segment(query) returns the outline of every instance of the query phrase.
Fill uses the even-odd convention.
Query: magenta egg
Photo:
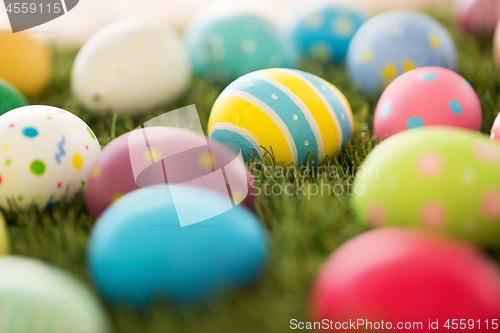
[[[469,244],[461,243],[420,233],[407,229],[395,229],[387,228],[366,232],[346,242],[331,255],[323,266],[314,284],[310,301],[311,316],[316,321],[333,325],[354,322],[357,331],[377,331],[383,329],[414,332],[442,332],[447,331],[446,325],[453,326],[453,319],[460,324],[460,319],[466,323],[468,332],[491,332],[492,327],[500,324],[500,273],[497,267],[485,256]],[[404,326],[407,322],[417,326],[397,327],[400,322]],[[348,324],[344,329],[354,328]]]
[[[496,118],[492,127],[490,137],[491,140],[499,141],[500,143],[500,113]]]
[[[102,152],[92,168],[84,189],[87,209],[91,216],[95,218],[99,217],[106,208],[123,195],[142,187],[168,183],[171,185],[189,182],[226,166],[236,159],[236,155],[222,144],[214,142],[199,134],[187,130],[170,127],[149,127],[147,146],[142,140],[142,135],[137,136],[135,131],[127,133],[113,140],[103,148]],[[246,180],[229,189],[229,185],[219,186],[214,190],[229,191],[234,203],[239,197],[243,197],[242,203],[252,209],[255,196],[256,187],[252,184],[253,178],[248,169],[243,165]],[[236,179],[240,176],[235,169],[225,168],[226,182]],[[137,166],[143,171],[149,168],[149,172],[143,172],[137,176]],[[171,156],[168,163],[162,160],[163,156]],[[159,172],[160,178],[156,177],[158,167],[164,169]],[[133,164],[131,160],[131,150],[135,159]]]
[[[459,24],[463,30],[473,33],[480,33],[493,34],[496,26],[500,18],[500,1],[496,0],[455,0],[455,9]]]
[[[407,72],[400,76],[387,87],[378,102],[374,117],[374,134],[378,140],[382,140],[392,135],[405,130],[414,130],[424,127],[437,125],[442,126],[459,127],[476,131],[480,129],[482,118],[481,106],[477,95],[471,85],[460,75],[450,70],[439,67],[422,67]]]

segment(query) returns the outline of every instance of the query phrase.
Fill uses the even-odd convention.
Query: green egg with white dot
[[[224,6],[216,5],[203,11],[193,18],[185,30],[185,38],[191,59],[193,71],[196,76],[210,78],[223,83],[228,83],[247,73],[268,68],[295,68],[298,63],[297,51],[293,48],[291,40],[282,36],[276,27],[270,22],[253,12],[231,6]]]
[[[428,230],[472,241],[484,247],[500,247],[500,146],[490,141],[474,131],[444,127],[430,127],[412,131],[405,131],[392,136],[377,146],[364,161],[358,170],[353,187],[353,196],[351,200],[351,208],[356,218],[361,222],[371,227],[404,226]]]
[[[71,199],[81,190],[91,168],[101,151],[97,138],[85,122],[75,115],[60,108],[40,105],[33,105],[15,109],[0,116],[0,206],[6,209],[15,206],[22,208],[35,204],[41,209],[64,198]]]

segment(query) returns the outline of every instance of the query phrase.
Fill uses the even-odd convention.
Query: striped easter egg
[[[317,76],[299,70],[274,68],[257,71],[243,76],[231,83],[219,96],[212,109],[208,125],[209,135],[212,140],[239,146],[246,161],[252,156],[263,158],[266,152],[272,152],[276,163],[303,165],[309,163],[320,163],[326,158],[334,158],[351,136],[353,127],[353,119],[351,107],[342,92],[333,85]]]

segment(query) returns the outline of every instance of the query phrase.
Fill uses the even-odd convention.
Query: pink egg
[[[374,133],[378,140],[382,140],[394,134],[408,129],[412,130],[424,127],[438,125],[442,126],[459,127],[476,131],[480,129],[482,118],[481,106],[477,95],[469,83],[457,73],[441,67],[422,67],[407,72],[400,76],[387,87],[379,100],[374,117]]]
[[[497,66],[498,69],[500,69],[500,22],[497,26],[494,37],[494,41],[493,50],[494,56]]]
[[[474,33],[483,33],[492,34],[495,30],[496,25],[500,18],[500,1],[496,0],[455,0],[455,9],[459,23],[463,30]]]
[[[470,245],[422,234],[406,229],[392,229],[388,228],[369,231],[354,238],[344,244],[330,256],[322,268],[314,284],[311,296],[310,308],[313,321],[340,322],[364,320],[358,331],[378,331],[382,327],[375,328],[383,319],[385,329],[406,331],[396,326],[399,322],[422,323],[421,328],[413,326],[408,332],[441,332],[448,331],[445,326],[447,320],[457,319],[471,320],[467,327],[467,332],[492,332],[492,319],[500,319],[500,273],[497,267],[486,257]],[[437,330],[430,330],[428,324],[437,320],[439,326]],[[485,319],[490,326],[487,330]]]
[[[123,195],[139,188],[138,183],[142,187],[158,184],[165,184],[163,170],[161,170],[161,180],[154,176],[158,174],[154,172],[157,166],[165,168],[166,162],[151,163],[151,160],[155,161],[162,156],[174,156],[169,159],[167,180],[172,184],[184,183],[208,174],[227,165],[237,157],[228,148],[203,136],[193,132],[182,129],[170,127],[147,127],[150,150],[145,146],[141,136],[131,136],[132,131],[115,139],[104,147],[101,154],[93,166],[85,186],[85,194],[87,209],[92,217],[97,218],[106,208]],[[248,189],[248,194],[242,202],[251,209],[255,198],[255,189],[251,184],[254,178],[245,167],[246,177],[246,185]],[[135,178],[130,156],[129,144],[133,147],[133,151],[138,153],[139,164],[144,164],[143,171],[150,167],[149,172],[143,172]],[[231,193],[233,200],[247,192],[244,188],[232,188]],[[233,168],[224,168],[229,181],[238,177]],[[221,190],[230,189],[228,185]],[[194,147],[201,147],[197,151]]]
[[[496,118],[491,130],[490,139],[493,140],[500,141],[500,113]]]

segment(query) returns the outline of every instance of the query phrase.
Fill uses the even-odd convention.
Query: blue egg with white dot
[[[379,94],[398,76],[415,68],[429,66],[442,67],[453,70],[457,69],[457,54],[455,45],[447,30],[433,18],[421,12],[405,10],[396,10],[383,13],[373,17],[364,23],[358,30],[352,39],[347,52],[347,64],[349,76],[354,84],[362,94],[369,95]],[[436,76],[430,75],[422,77],[423,82],[436,80]]]
[[[236,9],[216,11],[211,7],[195,17],[187,27],[185,33],[185,38],[191,58],[194,74],[199,77],[211,78],[223,83],[227,83],[243,75],[257,70],[269,68],[296,68],[298,63],[298,56],[290,40],[281,35],[273,24],[257,15]]]
[[[94,283],[104,298],[113,305],[127,305],[145,309],[158,299],[166,300],[175,305],[207,301],[225,291],[252,286],[265,268],[269,252],[269,245],[265,229],[252,212],[240,205],[234,206],[228,197],[210,190],[184,185],[175,185],[156,188],[143,188],[129,193],[117,200],[100,216],[90,236],[87,255],[88,268]],[[194,219],[199,222],[186,225],[180,222]]]
[[[309,59],[323,62],[334,63],[340,63],[345,59],[350,41],[356,32],[366,20],[368,16],[364,13],[356,10],[340,6],[328,4],[314,5],[316,6],[298,7],[283,21],[284,29],[293,42],[300,55]]]

